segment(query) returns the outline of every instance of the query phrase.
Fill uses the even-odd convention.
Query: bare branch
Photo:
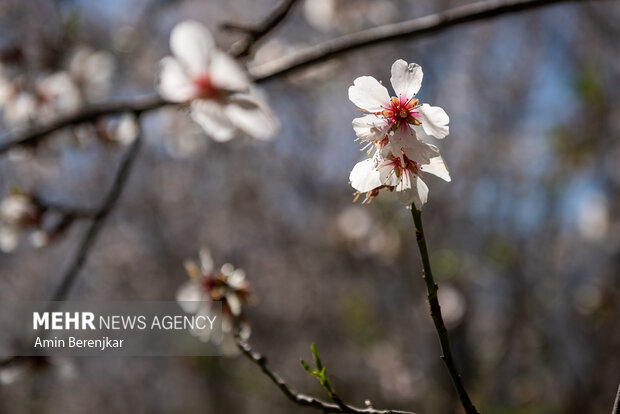
[[[221,27],[226,30],[237,31],[245,34],[244,38],[234,44],[231,49],[231,54],[236,57],[240,57],[247,56],[252,48],[263,38],[277,27],[281,23],[282,23],[298,0],[281,0],[265,18],[262,22],[252,26],[248,26],[230,22],[223,23]]]
[[[238,347],[245,356],[259,367],[264,374],[274,383],[287,398],[297,405],[315,408],[327,413],[347,413],[370,414],[415,414],[411,412],[392,410],[377,410],[371,407],[365,408],[359,408],[346,404],[339,399],[337,404],[330,403],[307,395],[299,393],[290,388],[286,382],[276,373],[267,366],[267,361],[265,357],[252,349],[250,345],[246,342],[237,337],[236,342]]]
[[[123,158],[118,169],[112,185],[105,198],[97,210],[81,243],[78,252],[69,268],[65,274],[50,301],[61,301],[65,299],[78,274],[86,260],[91,249],[105,222],[105,220],[116,204],[127,182],[130,172],[140,148],[142,135],[138,134]]]
[[[4,135],[0,141],[0,155],[17,146],[33,146],[40,142],[47,135],[67,127],[93,121],[103,116],[125,113],[132,113],[137,116],[144,112],[146,112],[163,107],[169,103],[154,95],[144,97],[140,97],[132,99],[120,101],[113,101],[95,105],[88,106],[83,110],[76,113],[61,117],[45,125],[36,126],[19,131],[12,131]]]
[[[350,34],[321,43],[255,68],[251,68],[250,72],[256,82],[267,81],[323,61],[346,52],[392,40],[417,38],[442,31],[448,28],[505,15],[512,14],[560,3],[575,2],[585,3],[598,0],[512,0],[506,1],[488,0],[469,4],[442,12],[403,22],[380,26]]]

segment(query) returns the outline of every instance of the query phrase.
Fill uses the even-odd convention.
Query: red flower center
[[[220,95],[220,91],[213,83],[211,79],[208,75],[204,74],[198,76],[193,79],[193,82],[196,88],[197,92],[198,98],[207,99],[217,99]]]

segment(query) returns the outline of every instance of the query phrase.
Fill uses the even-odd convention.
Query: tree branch
[[[280,390],[287,398],[297,405],[315,408],[327,413],[345,413],[368,414],[415,414],[410,412],[391,410],[377,410],[371,407],[365,408],[359,408],[343,403],[340,399],[338,404],[330,403],[292,390],[284,380],[267,366],[267,361],[265,357],[252,349],[250,344],[236,336],[236,343],[241,352],[251,361],[258,366],[261,370]]]
[[[111,187],[102,203],[95,213],[73,261],[61,280],[60,284],[49,301],[61,301],[65,299],[70,289],[77,277],[92,247],[104,224],[106,219],[115,206],[127,182],[130,172],[135,161],[141,145],[141,135],[139,133],[124,156],[121,162]]]
[[[145,96],[126,100],[108,102],[89,106],[85,109],[76,113],[60,117],[48,124],[30,127],[19,131],[12,131],[4,135],[0,141],[0,155],[17,146],[33,146],[39,143],[43,138],[52,133],[67,127],[93,121],[101,117],[111,115],[125,113],[132,113],[138,116],[143,113],[172,104],[155,95]]]
[[[423,277],[426,287],[431,316],[433,320],[439,339],[442,352],[442,358],[449,373],[458,394],[460,400],[467,414],[478,414],[478,412],[472,403],[466,391],[456,367],[451,351],[448,337],[448,333],[443,320],[437,294],[438,286],[434,280],[431,267],[422,224],[421,213],[413,204],[411,208],[415,226],[416,238],[422,260],[423,268]]]
[[[336,38],[302,50],[258,67],[249,69],[256,82],[261,82],[277,78],[281,76],[353,50],[393,40],[417,38],[442,31],[449,28],[465,24],[552,5],[557,3],[578,2],[592,2],[598,0],[511,0],[505,1],[491,0],[477,2],[454,8],[438,13],[402,22],[380,26]]]
[[[244,38],[235,43],[231,49],[231,54],[236,57],[243,57],[248,55],[253,47],[264,37],[276,28],[287,16],[298,0],[281,0],[264,19],[262,22],[252,26],[238,24],[230,22],[226,22],[221,25],[222,29],[241,32],[245,34]]]

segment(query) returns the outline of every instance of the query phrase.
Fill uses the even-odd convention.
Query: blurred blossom
[[[451,177],[437,148],[421,139],[430,136],[441,139],[449,134],[449,118],[443,109],[420,103],[415,97],[421,86],[423,75],[421,67],[414,63],[409,64],[400,58],[391,67],[391,83],[398,96],[390,97],[387,89],[373,77],[365,76],[357,78],[349,89],[349,99],[367,115],[353,120],[353,125],[357,138],[365,144],[364,149],[370,148],[369,152],[375,151],[373,156],[356,164],[350,175],[350,183],[357,191],[357,196],[366,193],[363,203],[370,202],[383,188],[391,191],[396,190],[402,203],[407,206],[414,204],[418,210],[427,202],[428,188],[421,178],[423,171],[435,175],[449,182]]]
[[[374,347],[369,358],[369,363],[371,370],[373,370],[380,386],[383,397],[387,399],[395,399],[406,400],[412,398],[418,397],[424,394],[425,385],[422,375],[419,371],[413,370],[405,363],[402,353],[393,345],[389,343],[381,343]]]
[[[326,32],[331,30],[334,24],[335,12],[335,0],[306,0],[303,7],[303,14],[306,20],[311,26],[317,30]]]
[[[373,10],[372,5],[376,0],[369,2],[361,0],[306,0],[303,6],[302,12],[305,19],[310,26],[316,30],[327,33],[332,32],[348,32],[361,29],[365,18],[368,18],[371,22],[375,21],[375,16],[369,16],[369,13]],[[378,17],[380,21],[383,14],[381,10]]]
[[[586,240],[593,241],[600,241],[605,238],[609,228],[609,210],[607,197],[603,194],[597,193],[588,197],[588,200],[583,202],[579,209],[577,225],[580,233]]]
[[[461,291],[449,283],[443,283],[438,291],[438,298],[441,305],[442,314],[446,328],[453,328],[459,325],[462,320],[467,308],[465,298]]]
[[[83,93],[83,97],[88,101],[93,101],[104,97],[110,88],[113,75],[116,67],[116,63],[113,55],[106,51],[95,51],[86,46],[81,46],[75,51],[68,64],[68,71],[72,79]]]
[[[139,133],[139,127],[136,118],[133,114],[125,114],[120,117],[117,123],[113,132],[112,137],[114,141],[122,145],[128,145],[134,141],[137,137]]]
[[[338,215],[337,224],[339,232],[348,240],[358,240],[367,237],[372,225],[372,220],[369,213],[364,209],[357,206],[350,206],[344,210]]]
[[[67,72],[58,72],[42,79],[37,85],[36,95],[38,100],[37,119],[42,119],[48,121],[59,115],[64,115],[74,112],[80,107],[81,103],[80,90],[74,82]]]
[[[384,228],[381,224],[375,223],[369,212],[365,209],[355,205],[347,208],[340,213],[337,218],[337,228],[338,232],[350,246],[353,254],[363,256],[377,256],[383,260],[389,262],[393,260],[398,254],[401,242],[398,232],[393,230]]]
[[[21,235],[40,222],[43,211],[36,205],[31,197],[16,190],[14,190],[0,202],[0,250],[6,253],[13,251],[18,245]]]
[[[22,380],[31,375],[35,376],[45,371],[49,371],[56,379],[63,380],[67,380],[74,379],[77,374],[77,368],[73,360],[67,358],[42,356],[40,357],[28,357],[24,360],[8,366],[0,368],[0,385],[8,386]]]
[[[37,102],[34,96],[26,92],[17,92],[13,91],[4,104],[3,113],[5,123],[10,127],[14,127],[20,125],[29,123],[35,119],[37,108]]]
[[[180,103],[190,102],[190,112],[192,119],[202,127],[208,135],[217,141],[227,141],[233,138],[238,130],[258,139],[270,139],[278,130],[278,123],[263,97],[253,86],[247,75],[233,58],[216,48],[214,41],[209,31],[199,23],[192,21],[185,21],[174,27],[170,39],[170,48],[174,56],[162,59],[157,84],[158,91],[164,99]]]
[[[186,262],[185,266],[190,279],[178,289],[176,298],[185,312],[200,315],[208,315],[214,301],[219,301],[222,305],[222,337],[216,337],[212,331],[207,329],[191,332],[204,341],[211,341],[221,346],[222,352],[226,355],[234,355],[238,354],[234,336],[238,334],[244,339],[248,339],[251,332],[250,327],[243,313],[243,306],[251,300],[249,285],[245,277],[245,272],[241,269],[235,269],[233,265],[229,263],[222,265],[220,269],[215,269],[213,260],[209,251],[203,248],[200,252],[200,267],[195,263],[191,261]]]

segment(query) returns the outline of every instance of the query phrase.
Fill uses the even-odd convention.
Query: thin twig
[[[249,69],[256,82],[261,82],[277,78],[289,73],[324,61],[335,56],[357,49],[374,45],[392,40],[417,38],[442,31],[448,28],[505,15],[512,14],[560,3],[575,2],[591,2],[596,0],[488,0],[469,4],[419,18],[397,23],[380,26],[335,38],[254,68]]]
[[[612,414],[620,414],[620,385],[619,385],[616,397],[612,411]]]
[[[329,58],[346,52],[391,40],[403,38],[416,38],[428,34],[435,33],[454,26],[560,3],[577,2],[593,2],[602,0],[522,0],[500,1],[493,0],[478,2],[421,18],[378,27],[348,35],[324,42],[277,60],[269,64],[249,69],[253,79],[257,84],[268,81],[321,62]],[[103,116],[127,112],[132,112],[138,114],[174,104],[166,101],[155,95],[122,101],[113,101],[96,105],[92,105],[77,113],[62,117],[46,125],[34,127],[25,130],[9,132],[0,139],[0,155],[17,146],[36,144],[46,136],[58,130],[71,126],[91,121]]]
[[[442,352],[442,358],[449,373],[458,394],[460,400],[467,414],[478,414],[478,412],[472,403],[466,391],[456,367],[451,351],[448,337],[448,333],[442,317],[441,310],[437,294],[438,286],[435,282],[432,273],[421,217],[421,211],[412,206],[412,214],[415,226],[417,244],[418,244],[423,266],[423,277],[426,287],[431,316],[433,320],[439,339]]]
[[[124,188],[137,155],[139,151],[142,139],[139,133],[122,159],[111,187],[101,205],[97,210],[81,243],[78,251],[70,266],[62,278],[60,284],[49,301],[61,301],[65,299],[69,291],[84,263],[109,214],[115,206]]]
[[[246,357],[258,366],[261,370],[280,390],[287,398],[297,405],[315,408],[321,410],[325,413],[344,413],[367,414],[415,414],[411,412],[392,410],[377,410],[371,407],[365,408],[359,408],[346,404],[339,400],[339,404],[330,403],[292,390],[286,382],[276,373],[267,366],[267,361],[265,357],[252,349],[249,343],[237,337],[236,342],[239,349]]]
[[[281,23],[282,23],[298,0],[281,0],[264,19],[260,23],[251,26],[228,22],[222,24],[221,27],[225,30],[237,31],[245,34],[244,38],[235,43],[231,49],[231,54],[236,57],[243,57],[248,55],[253,47],[263,38],[277,27]]]

